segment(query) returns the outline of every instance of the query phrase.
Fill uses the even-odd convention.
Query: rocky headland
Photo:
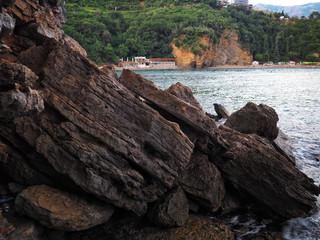
[[[119,239],[237,239],[240,231],[233,231],[228,224],[219,220],[223,216],[237,212],[251,212],[261,217],[271,219],[277,225],[291,218],[307,216],[316,206],[316,196],[320,194],[320,188],[308,177],[297,169],[287,138],[277,127],[278,114],[267,105],[250,103],[231,115],[223,126],[217,127],[214,119],[204,112],[188,87],[176,84],[164,91],[143,77],[125,69],[120,78],[109,68],[99,69],[97,65],[87,59],[85,50],[71,38],[64,35],[61,27],[65,20],[65,13],[60,1],[56,0],[8,0],[1,3],[0,28],[1,45],[0,52],[0,178],[1,182],[0,201],[2,210],[0,215],[1,239]],[[247,239],[282,239],[278,229],[261,232]],[[220,116],[229,116],[218,104]]]
[[[246,66],[251,65],[252,61],[252,57],[250,53],[242,47],[239,41],[237,33],[229,30],[225,30],[215,44],[210,37],[206,35],[200,37],[199,42],[204,48],[196,53],[192,52],[190,48],[186,48],[182,46],[177,47],[174,40],[171,44],[172,49],[172,55],[176,58],[176,62],[179,68],[202,68],[228,65],[235,66]],[[180,39],[187,37],[183,35]]]

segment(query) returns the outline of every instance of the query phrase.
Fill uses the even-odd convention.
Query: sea
[[[195,96],[206,112],[215,114],[213,103],[221,104],[231,113],[245,106],[247,102],[253,102],[257,104],[263,103],[275,109],[279,116],[278,127],[291,138],[293,142],[294,152],[297,162],[297,167],[314,180],[316,184],[320,185],[320,69],[314,68],[243,68],[238,69],[214,69],[192,70],[137,70],[135,72],[152,81],[162,89],[165,89],[179,81],[190,88]],[[320,240],[320,197],[318,200],[318,210],[312,213],[311,217],[293,219],[287,222],[283,227],[283,238],[290,240]],[[249,234],[258,232],[266,226],[263,222],[259,224],[255,220],[251,219],[247,224],[253,224],[252,230]]]

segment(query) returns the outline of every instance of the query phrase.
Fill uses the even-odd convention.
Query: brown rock
[[[56,4],[50,4],[47,0],[41,1],[41,8],[39,3],[34,2],[30,0],[16,0],[13,5],[14,6],[10,9],[17,20],[16,29],[17,35],[25,36],[34,40],[41,43],[47,39],[54,39],[57,41],[62,39],[63,34],[62,25],[65,21],[65,12],[62,6],[60,1],[56,1],[55,0]]]
[[[175,84],[170,86],[169,88],[165,90],[167,92],[188,103],[192,105],[197,108],[202,109],[201,105],[199,103],[193,95],[193,94],[190,88],[186,86],[185,86],[181,83],[179,82]]]
[[[238,36],[235,32],[229,30],[225,30],[219,39],[217,44],[213,43],[209,36],[205,35],[200,37],[199,41],[202,45],[207,47],[204,49],[199,49],[199,53],[195,54],[189,49],[187,49],[183,46],[179,47],[179,48],[174,45],[175,39],[170,45],[173,49],[172,53],[176,59],[177,65],[182,68],[201,68],[214,66],[221,65],[249,65],[252,61],[252,57],[250,53],[244,49],[242,47],[239,41]],[[179,38],[182,39],[187,36],[183,35]]]
[[[22,119],[16,122],[17,128],[12,132],[5,126],[0,126],[0,132],[6,133],[6,138],[21,150],[20,154],[28,154],[31,148],[35,153],[31,156],[26,157],[27,162],[33,162],[32,166],[56,181],[61,183],[61,174],[69,182],[67,187],[74,188],[76,184],[85,191],[94,195],[119,207],[134,211],[140,215],[145,214],[148,202],[153,202],[172,186],[180,171],[189,161],[194,146],[182,132],[177,124],[167,121],[156,112],[136,98],[116,80],[107,75],[100,72],[97,67],[80,54],[70,50],[68,45],[63,44],[51,45],[51,51],[48,56],[43,67],[36,61],[32,68],[42,69],[41,73],[43,77],[41,83],[44,88],[45,101],[48,108],[40,115]],[[29,149],[21,149],[27,142]],[[12,136],[17,133],[21,139]],[[8,166],[14,165],[7,161]],[[34,164],[35,160],[40,164]]]
[[[101,67],[99,69],[108,74],[113,78],[116,79],[118,79],[118,76],[115,70],[115,68],[114,64],[106,64]]]
[[[272,141],[277,138],[279,130],[277,126],[277,123],[279,119],[277,114],[274,109],[263,104],[257,105],[253,103],[249,102],[246,106],[232,114],[228,119],[225,124],[226,126],[242,133],[250,134],[254,133],[260,136],[265,137]]]
[[[316,206],[316,199],[314,195],[319,195],[320,188],[314,184],[313,180],[308,177],[297,169],[275,150],[264,144],[263,138],[253,135],[242,134],[229,128],[224,126],[220,126],[221,133],[230,145],[230,147],[221,159],[214,156],[210,158],[219,168],[222,172],[225,179],[235,187],[240,192],[249,198],[253,197],[257,201],[264,206],[264,210],[269,212],[272,217],[286,219],[305,216]]]
[[[0,90],[1,92],[9,90],[15,89],[17,83],[23,87],[29,86],[32,87],[34,83],[35,84],[38,79],[38,77],[32,70],[25,66],[20,64],[7,62],[9,61],[2,60],[0,64]]]
[[[148,210],[148,217],[151,222],[161,226],[183,226],[188,219],[189,205],[188,200],[185,195],[183,190],[181,188],[177,188],[172,190],[167,194],[163,196],[150,206]]]
[[[74,39],[67,35],[64,35],[64,38],[63,38],[66,44],[69,45],[70,48],[75,51],[80,53],[82,56],[87,57],[87,53],[85,49],[76,41]]]
[[[44,227],[38,223],[29,218],[25,217],[18,216],[17,214],[7,214],[1,218],[1,213],[0,215],[0,226],[1,228],[0,239],[11,240],[27,239],[38,240],[42,240],[43,238]]]
[[[229,118],[230,114],[229,113],[221,104],[216,104],[215,102],[214,106],[215,110],[218,115],[219,118]]]
[[[114,209],[111,205],[99,202],[90,201],[90,203],[86,200],[73,194],[49,187],[45,185],[40,185],[27,188],[22,193],[17,196],[15,203],[15,207],[17,212],[23,215],[27,215],[32,218],[38,221],[49,228],[59,229],[57,230],[75,231],[84,230],[108,221],[113,213]]]
[[[150,102],[153,107],[169,120],[179,123],[184,132],[195,144],[198,140],[202,143],[197,144],[204,152],[208,142],[208,138],[210,138],[212,143],[214,143],[212,147],[219,150],[226,148],[225,143],[218,132],[214,121],[202,111],[202,109],[195,107],[171,94],[158,88],[153,82],[145,79],[140,75],[125,69],[120,76],[120,82],[133,92]]]
[[[241,46],[237,33],[233,31],[227,30],[225,30],[221,36],[218,42],[220,42],[216,46],[215,51],[213,57],[213,64],[214,66],[221,65],[248,65],[252,63],[252,57],[250,53]]]
[[[33,90],[28,87],[22,91],[20,91],[19,87],[16,83],[16,89],[4,92],[0,92],[0,122],[7,122],[12,121],[23,116],[29,115],[42,112],[44,109],[44,104],[43,99],[37,90]]]
[[[199,153],[193,153],[190,162],[185,169],[181,174],[179,179],[179,183],[186,193],[204,209],[208,211],[213,212],[217,211],[221,206],[225,195],[225,191],[224,182],[219,171],[214,164],[210,163],[206,155]]]
[[[181,227],[171,228],[157,227],[151,226],[140,220],[142,219],[130,218],[119,220],[115,220],[112,224],[104,225],[103,229],[99,228],[90,230],[87,232],[82,232],[79,238],[72,238],[79,240],[84,238],[89,239],[95,239],[106,238],[116,240],[166,240],[235,240],[235,234],[229,229],[228,225],[220,222],[217,222],[206,217],[195,215],[191,215],[185,225]]]

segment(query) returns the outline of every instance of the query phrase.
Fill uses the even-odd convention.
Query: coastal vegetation
[[[320,51],[320,19],[303,19],[291,18],[280,20],[281,13],[268,13],[248,10],[244,7],[237,7],[233,6],[223,9],[212,0],[177,0],[131,1],[127,0],[119,1],[68,0],[65,4],[67,11],[67,22],[64,26],[65,33],[76,39],[87,51],[89,58],[100,64],[107,62],[117,62],[119,58],[126,58],[140,55],[151,57],[172,57],[170,43],[174,42],[175,46],[190,49],[195,55],[207,47],[199,42],[199,38],[204,35],[208,35],[213,43],[217,43],[224,29],[234,30],[238,33],[240,42],[245,49],[249,50],[255,60],[266,62],[271,61],[320,61],[319,55]]]

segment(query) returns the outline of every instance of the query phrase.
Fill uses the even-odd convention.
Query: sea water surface
[[[248,102],[253,102],[257,104],[263,103],[274,108],[278,114],[280,119],[278,125],[284,132],[292,138],[294,146],[294,151],[297,161],[297,167],[309,176],[314,179],[316,184],[320,185],[320,163],[316,160],[320,155],[320,69],[305,69],[301,68],[285,69],[272,68],[264,69],[255,68],[257,69],[217,69],[195,70],[144,70],[135,71],[144,77],[152,81],[161,88],[164,89],[177,82],[180,82],[189,87],[198,101],[203,106],[204,110],[210,113],[215,113],[213,104],[217,103],[221,104],[231,113],[243,107]],[[318,199],[318,211],[308,218],[293,219],[287,223],[283,230],[283,236],[289,240],[320,240],[320,199]]]

